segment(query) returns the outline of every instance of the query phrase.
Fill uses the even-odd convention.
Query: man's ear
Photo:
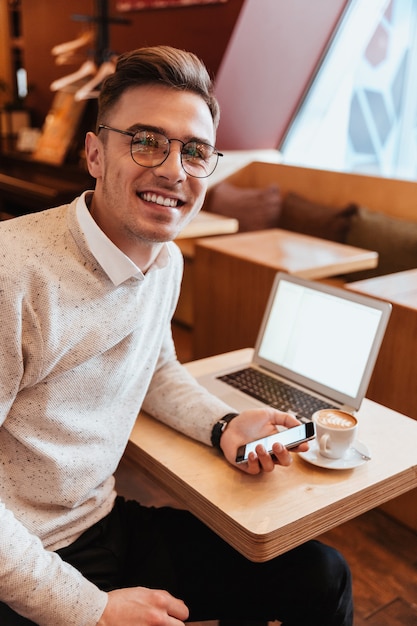
[[[88,170],[91,176],[96,179],[100,178],[102,176],[103,166],[103,145],[94,132],[88,132],[85,141],[85,153]]]

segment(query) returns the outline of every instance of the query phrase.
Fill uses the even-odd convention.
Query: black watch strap
[[[221,436],[225,430],[229,422],[240,414],[236,413],[231,413],[226,415],[214,424],[211,435],[211,442],[214,447],[221,451],[220,442]]]

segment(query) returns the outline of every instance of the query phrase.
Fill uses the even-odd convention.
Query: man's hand
[[[108,604],[96,626],[138,626],[179,626],[188,618],[189,612],[183,601],[174,597],[166,591],[138,587],[112,591],[108,593]]]
[[[301,424],[293,415],[270,408],[265,409],[256,409],[244,411],[230,422],[221,437],[220,445],[225,457],[231,464],[236,465],[235,460],[238,447],[251,441],[273,434],[277,432],[276,425],[281,425],[289,428]],[[249,474],[257,474],[263,471],[272,471],[277,464],[287,466],[291,464],[291,453],[280,443],[274,443],[273,450],[276,460],[261,446],[257,446],[256,451],[249,454],[248,462],[237,466]],[[304,443],[291,450],[298,452],[308,450],[308,443]]]

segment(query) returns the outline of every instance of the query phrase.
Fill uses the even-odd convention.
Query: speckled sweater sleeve
[[[107,594],[101,591],[94,585],[90,583],[75,569],[61,560],[57,554],[44,549],[39,539],[27,531],[4,506],[0,502],[0,585],[2,592],[2,598],[12,609],[42,626],[95,626],[107,603]],[[68,606],[70,598],[70,611]]]
[[[28,530],[13,514],[7,507],[7,502],[0,501],[0,599],[18,612],[41,626],[95,626],[107,603],[107,595],[85,579],[78,571],[62,561],[55,552],[45,550],[40,539]],[[42,347],[36,316],[27,311],[22,315],[23,302],[19,302],[18,298],[10,298],[9,294],[16,294],[16,289],[8,288],[2,276],[0,291],[1,314],[10,324],[0,324],[0,358],[2,373],[0,380],[0,428],[6,417],[18,391],[36,377],[37,362],[33,360],[30,367],[25,367],[26,356],[30,352],[39,351],[39,362],[41,361]],[[0,463],[5,461],[2,450],[0,450]],[[37,345],[29,346],[27,340]],[[22,336],[27,337],[22,345]],[[25,326],[30,325],[30,333]],[[28,458],[28,474],[30,465]]]
[[[151,415],[175,429],[203,443],[210,445],[211,432],[215,422],[227,413],[234,412],[235,409],[209,393],[201,386],[175,358],[170,330],[167,332],[160,357],[158,366],[153,377],[142,408]]]

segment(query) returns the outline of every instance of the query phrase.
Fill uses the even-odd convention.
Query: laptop
[[[232,369],[212,372],[198,378],[199,383],[238,411],[267,405],[294,414],[302,421],[309,421],[315,410],[331,407],[354,413],[359,408],[367,390],[391,311],[390,303],[318,282],[310,281],[284,273],[278,273],[275,278],[257,339],[252,360]]]

